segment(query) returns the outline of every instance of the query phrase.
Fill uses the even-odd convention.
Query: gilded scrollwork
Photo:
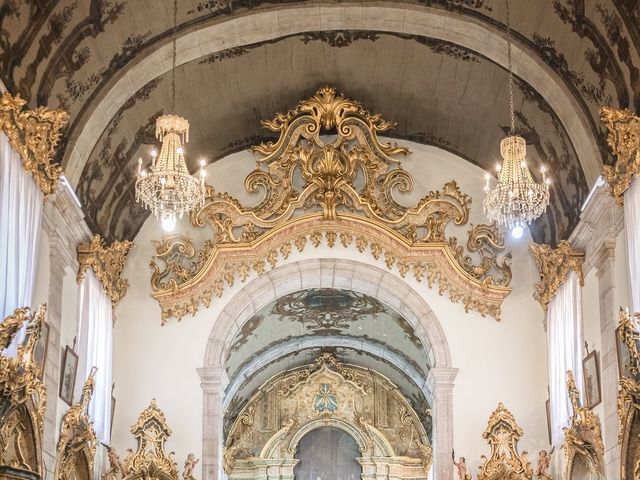
[[[573,249],[570,243],[566,241],[560,241],[555,249],[546,244],[531,244],[530,250],[533,257],[538,268],[540,279],[535,285],[534,298],[539,301],[545,310],[555,294],[566,278],[570,270],[576,273],[580,286],[584,283],[582,268],[584,260],[584,252]]]
[[[93,466],[95,457],[97,441],[95,432],[89,416],[89,405],[95,389],[95,375],[97,370],[94,366],[82,389],[80,401],[70,407],[63,418],[61,431],[56,450],[56,459],[55,480],[85,479],[89,480],[93,479]]]
[[[531,480],[533,476],[533,471],[526,456],[526,452],[518,453],[517,443],[524,433],[517,423],[513,415],[501,402],[498,406],[490,416],[487,427],[483,433],[483,438],[487,440],[491,449],[491,453],[489,457],[482,456],[484,462],[481,466],[477,478],[479,480],[500,480],[504,479],[515,480]]]
[[[55,151],[61,136],[61,130],[66,124],[68,120],[68,114],[61,110],[54,110],[41,107],[34,110],[25,109],[26,101],[17,96],[13,96],[6,92],[0,96],[0,129],[8,138],[12,149],[20,155],[24,169],[30,174],[45,196],[55,192],[62,170],[61,166],[53,162]]]
[[[262,195],[253,207],[246,207],[228,194],[218,192],[208,185],[205,205],[190,215],[193,226],[210,225],[214,237],[198,250],[188,238],[175,236],[156,243],[157,254],[151,264],[153,296],[161,303],[163,320],[195,312],[200,304],[208,305],[212,296],[218,296],[239,277],[243,282],[252,271],[260,275],[288,256],[295,246],[300,252],[309,245],[317,248],[324,237],[327,247],[355,245],[360,253],[366,250],[390,269],[395,267],[403,277],[411,270],[418,279],[427,278],[429,285],[436,284],[441,295],[448,291],[451,300],[464,302],[465,308],[499,318],[501,302],[508,293],[511,276],[508,254],[504,255],[504,237],[493,225],[476,225],[469,233],[467,249],[479,257],[478,266],[446,231],[450,224],[463,225],[468,222],[471,199],[451,180],[441,190],[430,192],[413,207],[404,206],[396,198],[397,192],[409,192],[413,187],[413,177],[401,167],[397,156],[407,154],[408,150],[394,144],[380,142],[377,135],[393,127],[378,114],[371,115],[359,103],[337,94],[334,88],[324,87],[292,110],[262,124],[279,135],[278,140],[254,147],[254,151],[263,156],[245,180],[246,191]],[[325,134],[336,133],[329,144]]]
[[[569,427],[564,427],[564,440],[562,448],[565,459],[563,479],[567,480],[571,479],[574,466],[578,458],[584,463],[590,479],[598,480],[604,477],[604,448],[600,421],[596,414],[589,409],[580,405],[579,394],[572,371],[567,371],[567,381],[568,395],[572,406],[573,414],[569,421]]]
[[[44,424],[44,413],[46,405],[46,390],[41,380],[41,371],[34,358],[34,352],[42,331],[46,313],[46,305],[41,305],[35,313],[26,308],[19,308],[2,323],[0,328],[3,345],[9,345],[14,339],[20,327],[26,322],[26,341],[18,347],[16,357],[0,356],[0,477],[11,474],[20,475],[20,471],[41,475],[43,471],[42,448],[42,439]]]
[[[78,245],[77,248],[79,267],[77,278],[78,284],[82,281],[88,268],[92,269],[97,278],[101,283],[105,292],[109,297],[114,305],[125,295],[129,285],[128,281],[122,278],[122,274],[126,261],[128,253],[133,244],[129,241],[115,241],[110,245],[106,246],[101,236],[96,234],[92,238],[90,242]]]
[[[628,189],[632,181],[640,172],[640,118],[627,109],[621,110],[604,106],[601,110],[601,119],[609,131],[607,141],[616,157],[616,161],[613,166],[605,165],[603,169],[603,175],[608,185],[608,190],[618,203],[622,206],[624,192]]]
[[[640,319],[640,313],[635,313],[632,317],[627,309],[621,307],[619,313],[619,327],[618,334],[622,343],[625,345],[629,354],[629,370],[632,376],[636,377],[640,375],[640,349],[639,351],[640,334],[638,331],[638,324],[636,319]]]

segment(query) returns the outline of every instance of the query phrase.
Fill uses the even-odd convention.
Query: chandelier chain
[[[178,4],[177,0],[174,0],[173,7],[173,28],[172,51],[172,108],[172,112],[175,112],[175,98],[176,94],[175,83],[175,72],[176,66],[177,46],[176,47],[177,40],[177,14]]]
[[[515,134],[515,126],[514,105],[513,82],[512,55],[511,36],[510,13],[510,1],[506,0],[507,34],[507,53],[509,77],[508,81],[509,83],[510,111],[510,134]]]

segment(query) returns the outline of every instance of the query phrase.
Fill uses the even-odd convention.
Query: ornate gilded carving
[[[31,174],[45,196],[54,192],[57,186],[59,178],[62,174],[61,166],[53,162],[55,150],[61,136],[61,130],[68,121],[68,114],[61,110],[53,110],[42,107],[33,110],[23,109],[27,102],[18,96],[14,97],[6,92],[0,98],[0,128],[8,138],[12,149],[20,155],[24,169]]]
[[[363,461],[367,462],[374,458],[377,465],[387,469],[394,478],[423,478],[431,466],[433,452],[427,433],[417,414],[388,379],[368,369],[342,364],[331,353],[321,353],[312,364],[286,371],[267,381],[245,405],[233,423],[226,438],[223,456],[225,472],[232,478],[248,478],[252,471],[267,465],[279,465],[280,472],[271,472],[276,476],[288,477],[295,463],[294,456],[301,438],[312,429],[328,426],[340,428],[350,434],[358,445]]]
[[[640,313],[635,313],[632,317],[627,309],[621,307],[619,313],[619,327],[618,334],[621,340],[626,347],[629,354],[629,370],[633,377],[640,375],[640,353],[639,349],[640,335],[638,328],[637,320],[633,319],[640,319]]]
[[[79,284],[84,277],[87,269],[91,268],[103,286],[105,292],[109,297],[113,304],[117,303],[126,293],[129,284],[127,280],[121,277],[129,250],[134,245],[129,241],[115,241],[107,247],[100,235],[94,235],[89,243],[79,244],[77,248],[79,267],[77,278]]]
[[[477,478],[479,480],[500,480],[504,479],[515,480],[531,480],[533,476],[533,471],[526,456],[526,452],[519,453],[517,447],[518,442],[524,432],[518,425],[513,414],[500,402],[490,417],[487,426],[482,436],[490,444],[491,452],[489,457],[482,456],[484,462],[481,466]]]
[[[613,166],[605,165],[603,169],[603,175],[608,185],[608,189],[619,205],[623,205],[623,194],[629,187],[632,181],[640,172],[640,118],[627,109],[620,110],[604,106],[601,110],[601,119],[609,131],[607,141],[617,159]]]
[[[26,340],[18,349],[16,357],[0,356],[0,477],[13,475],[19,477],[27,472],[39,475],[43,474],[42,445],[42,438],[44,423],[44,412],[46,405],[46,390],[41,380],[40,369],[34,359],[34,353],[45,320],[46,306],[42,304],[35,313],[26,308],[17,309],[0,326],[3,345],[9,345],[24,322],[28,322],[26,332]]]
[[[137,441],[137,451],[124,463],[128,473],[124,478],[128,480],[138,479],[143,480],[177,480],[178,476],[176,464],[171,455],[165,453],[165,442],[171,434],[171,430],[167,424],[164,414],[158,407],[154,398],[150,404],[140,415],[137,422],[130,428]]]
[[[89,414],[88,408],[95,389],[95,374],[97,370],[94,366],[83,387],[80,401],[69,408],[63,419],[61,431],[57,446],[57,453],[55,475],[56,480],[86,479],[91,480],[93,476],[93,466],[95,457],[97,440]]]
[[[565,241],[560,241],[556,249],[544,244],[531,244],[530,250],[538,268],[540,277],[540,281],[535,284],[534,298],[539,301],[545,310],[555,294],[566,278],[569,272],[573,270],[576,274],[580,285],[584,284],[582,269],[582,265],[584,261],[584,253],[573,249],[569,242]]]
[[[470,230],[467,248],[480,258],[478,266],[446,231],[448,224],[462,225],[468,223],[470,198],[461,192],[454,181],[445,184],[441,191],[430,192],[413,207],[405,207],[395,198],[396,192],[407,192],[413,188],[413,179],[400,165],[397,155],[409,153],[405,148],[379,141],[377,135],[391,128],[393,124],[367,112],[359,103],[336,94],[334,88],[324,87],[308,100],[300,102],[296,108],[262,124],[279,135],[279,139],[253,148],[262,155],[257,168],[245,178],[245,187],[251,193],[261,193],[261,199],[254,207],[246,207],[228,194],[217,192],[209,185],[205,205],[190,216],[193,226],[210,225],[214,236],[199,251],[188,238],[175,236],[156,243],[157,254],[152,262],[153,275],[152,282],[153,295],[161,304],[163,320],[195,312],[200,304],[208,305],[213,295],[219,296],[237,277],[244,281],[252,271],[260,275],[289,255],[293,246],[301,251],[309,244],[318,247],[324,238],[331,249],[339,242],[345,247],[355,245],[361,254],[367,249],[376,260],[383,260],[388,269],[397,268],[402,277],[411,270],[417,279],[427,278],[430,286],[437,283],[440,294],[447,292],[454,302],[464,302],[466,308],[499,318],[501,302],[508,293],[511,274],[508,255],[499,260],[498,256],[504,249],[504,238],[494,226],[478,225]],[[333,133],[336,137],[328,144],[324,135]]]
[[[574,379],[572,371],[567,371],[567,379],[568,395],[572,405],[573,413],[568,427],[564,427],[563,453],[565,457],[565,468],[563,474],[563,480],[571,480],[574,465],[578,459],[583,463],[588,472],[589,478],[595,480],[604,478],[604,448],[599,418],[588,408],[580,406],[579,394]]]

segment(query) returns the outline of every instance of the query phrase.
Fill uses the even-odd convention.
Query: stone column
[[[200,376],[203,393],[203,419],[202,480],[221,480],[226,477],[223,471],[223,450],[224,444],[223,427],[224,415],[223,402],[225,389],[229,382],[226,372],[224,368],[199,368],[198,372]]]
[[[433,478],[440,480],[448,480],[453,478],[453,467],[451,456],[453,449],[453,393],[454,381],[459,369],[448,367],[435,367],[430,370],[427,381],[430,390],[433,394],[432,416],[434,437],[433,442],[434,455],[433,470]]]

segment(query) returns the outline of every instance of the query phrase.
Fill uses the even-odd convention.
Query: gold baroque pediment
[[[0,98],[0,129],[8,138],[12,149],[20,155],[24,170],[31,174],[33,178],[45,196],[53,193],[63,172],[61,166],[53,162],[55,151],[61,136],[61,129],[66,125],[69,116],[67,112],[40,107],[34,110],[25,109],[26,101],[17,96],[13,96],[6,92]]]
[[[570,243],[566,241],[561,241],[555,249],[545,244],[531,244],[530,251],[538,268],[540,280],[535,285],[534,297],[542,306],[546,310],[550,302],[558,290],[565,280],[570,271],[574,271],[578,278],[579,283],[582,287],[584,283],[582,268],[585,257],[584,252],[573,249]]]
[[[228,194],[218,192],[208,185],[205,205],[191,214],[191,223],[197,227],[209,225],[213,236],[198,250],[186,236],[172,236],[156,243],[156,254],[152,262],[152,294],[160,303],[163,320],[195,313],[201,304],[208,306],[213,296],[218,296],[237,279],[244,281],[253,271],[259,275],[288,257],[293,248],[302,251],[310,244],[317,248],[323,240],[332,249],[338,242],[345,247],[355,245],[359,253],[367,252],[403,277],[410,272],[419,281],[425,278],[430,286],[437,285],[440,294],[448,293],[451,301],[464,303],[465,308],[499,319],[501,303],[510,291],[510,254],[505,252],[504,238],[495,225],[471,225],[466,244],[461,244],[446,231],[449,224],[462,225],[468,224],[471,199],[459,189],[455,181],[447,182],[440,191],[432,191],[411,207],[404,206],[396,198],[397,193],[411,191],[414,179],[402,167],[397,156],[409,153],[405,147],[379,141],[377,135],[393,127],[378,114],[370,114],[359,103],[337,94],[334,88],[324,87],[292,110],[262,124],[279,135],[278,140],[253,147],[263,157],[257,161],[257,168],[245,178],[247,192],[261,194],[262,198],[254,207],[246,207]]]

